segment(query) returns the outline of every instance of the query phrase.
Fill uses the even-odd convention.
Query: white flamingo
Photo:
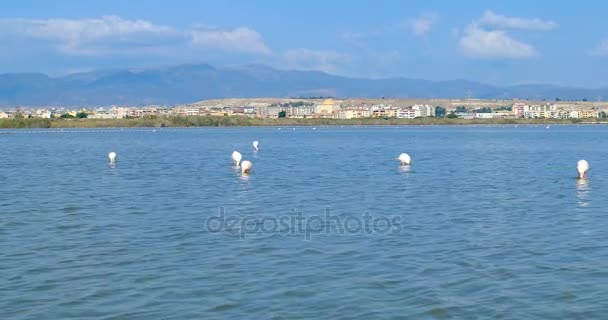
[[[401,153],[397,159],[398,160],[399,160],[402,166],[407,166],[411,164],[411,157],[406,153]]]
[[[110,152],[108,156],[108,157],[110,164],[115,164],[117,160],[117,154],[114,152]]]
[[[587,173],[589,169],[589,163],[585,160],[579,160],[577,164],[578,178],[581,179],[586,179],[587,177]]]
[[[254,150],[257,151],[259,150],[259,143],[256,139],[256,141],[253,141],[252,145],[253,143],[253,146]]]
[[[244,160],[241,164],[241,173],[244,174],[250,174],[252,166],[252,162],[248,160]]]
[[[237,151],[233,151],[231,157],[236,166],[239,167],[242,157],[241,153],[240,153]]]

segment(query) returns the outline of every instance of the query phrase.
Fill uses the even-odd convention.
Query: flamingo
[[[579,160],[577,164],[578,178],[581,179],[587,179],[587,173],[589,169],[589,163],[585,160]]]
[[[110,152],[108,156],[108,157],[110,164],[115,164],[117,160],[117,154],[114,152]]]
[[[239,167],[242,157],[241,153],[240,153],[237,151],[233,151],[231,157],[236,166]]]
[[[244,174],[250,174],[252,166],[252,162],[248,160],[244,160],[241,164],[241,173]]]
[[[397,159],[398,160],[399,160],[402,166],[407,166],[411,164],[411,157],[406,153],[401,153]]]

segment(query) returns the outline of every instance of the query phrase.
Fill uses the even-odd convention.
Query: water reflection
[[[591,202],[590,198],[591,188],[588,179],[577,179],[576,188],[577,188],[576,193],[578,201],[579,202],[577,202],[579,206],[584,207],[589,206]]]
[[[409,173],[411,170],[411,166],[407,165],[409,166],[399,166],[399,172],[404,173]]]

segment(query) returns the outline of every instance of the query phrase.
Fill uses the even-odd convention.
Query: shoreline
[[[135,128],[188,127],[257,127],[302,126],[394,126],[423,125],[427,126],[440,125],[466,126],[471,125],[570,125],[574,124],[581,125],[608,125],[608,118],[605,122],[598,119],[568,119],[564,120],[556,119],[466,119],[432,118],[403,119],[391,118],[330,119],[326,118],[297,119],[293,118],[252,118],[237,116],[191,116],[187,117],[157,117],[122,119],[54,119],[32,118],[0,119],[0,129],[40,129],[55,128],[59,129],[80,128]]]

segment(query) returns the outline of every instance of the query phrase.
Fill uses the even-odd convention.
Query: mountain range
[[[104,70],[71,74],[57,77],[51,77],[41,73],[22,73],[0,74],[0,106],[71,106],[144,105],[155,104],[170,105],[194,102],[207,99],[273,97],[281,98],[323,96],[346,98],[461,98],[468,96],[483,99],[507,99],[514,98],[536,100],[546,99],[579,100],[587,99],[594,100],[598,97],[608,97],[608,88],[593,89],[537,84],[509,86],[496,86],[473,81],[463,80],[436,81],[402,78],[369,79],[344,77],[316,71],[279,70],[263,65],[253,65],[217,68],[207,64],[192,64],[155,68]]]

